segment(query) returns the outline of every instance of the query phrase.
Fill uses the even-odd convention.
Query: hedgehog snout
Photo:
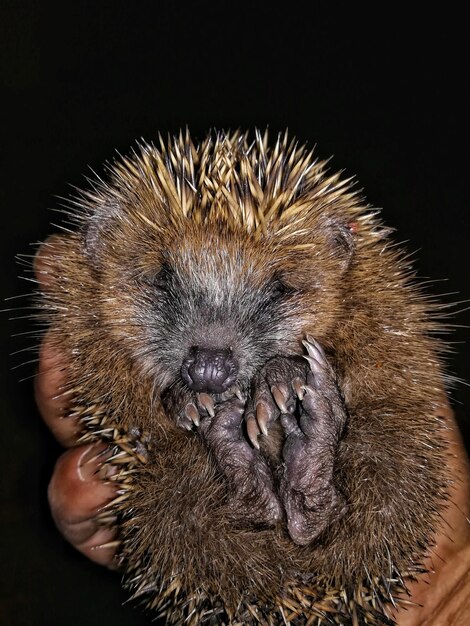
[[[228,390],[236,381],[239,369],[237,360],[234,356],[231,348],[222,349],[206,348],[198,346],[192,346],[184,360],[181,367],[181,377],[190,388],[199,392],[222,393]]]

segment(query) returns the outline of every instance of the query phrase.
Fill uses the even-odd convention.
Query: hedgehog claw
[[[310,337],[310,341],[303,340],[302,342],[307,350],[309,356],[317,360],[321,365],[325,366],[327,362],[326,361],[326,357],[324,352],[319,343],[314,340]]]
[[[231,390],[236,397],[240,400],[243,401],[244,399],[242,392],[239,386],[237,385],[233,385],[235,386],[232,386]]]
[[[198,411],[196,407],[193,403],[188,403],[185,408],[185,415],[197,428],[200,423],[200,416]],[[185,425],[187,424],[183,425],[189,430],[191,429],[191,424]]]
[[[305,392],[304,387],[302,381],[299,377],[297,377],[292,381],[292,385],[296,395],[301,402],[302,400]]]
[[[303,355],[303,357],[309,364],[312,371],[317,374],[321,374],[322,372],[322,365],[318,360],[313,357],[307,356],[308,355]]]
[[[326,356],[323,348],[321,344],[314,338],[309,334],[307,334],[306,337],[307,342],[317,349],[316,350],[320,353],[320,354],[323,358],[323,359],[326,363]]]
[[[256,418],[259,428],[263,435],[268,436],[268,424],[270,420],[270,414],[268,409],[264,403],[259,402],[256,407]]]
[[[214,402],[212,398],[209,394],[205,393],[198,393],[197,397],[200,404],[207,412],[212,419],[215,414],[215,409]]]
[[[271,392],[276,403],[282,413],[287,413],[289,412],[286,405],[286,399],[287,399],[281,390],[278,386],[273,385],[271,388]]]
[[[260,429],[256,420],[253,414],[250,414],[245,418],[246,422],[247,434],[250,441],[257,450],[261,449],[258,441],[258,437],[260,433]]]

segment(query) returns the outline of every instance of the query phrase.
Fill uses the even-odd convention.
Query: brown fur
[[[115,445],[115,462],[125,461],[118,478],[125,493],[111,507],[121,518],[121,556],[133,593],[167,614],[169,623],[247,623],[388,623],[382,607],[402,589],[408,576],[418,575],[446,497],[444,423],[437,418],[444,386],[434,309],[417,288],[406,258],[389,240],[388,232],[347,183],[325,171],[325,165],[282,137],[272,149],[258,133],[252,146],[245,135],[236,134],[210,137],[197,148],[186,134],[158,148],[144,144],[139,154],[112,165],[110,182],[97,181],[93,191],[83,193],[72,212],[79,228],[67,234],[51,263],[61,272],[52,292],[42,297],[42,311],[56,341],[71,358],[70,386],[75,412],[82,416],[87,438],[108,440]],[[265,283],[278,275],[293,293],[280,308],[276,334],[265,324],[258,332],[261,347],[241,349],[241,386],[246,394],[253,374],[273,355],[303,355],[301,340],[310,332],[324,348],[335,370],[348,412],[348,423],[338,449],[334,479],[349,504],[347,514],[310,546],[295,546],[282,523],[269,529],[234,523],[226,481],[197,433],[184,431],[162,410],[161,391],[178,379],[177,371],[160,363],[160,348],[153,328],[152,279],[167,261],[177,266],[179,275],[197,291],[209,281],[211,292],[239,302],[249,292],[253,303]],[[200,328],[182,329],[175,342],[175,364],[194,339],[194,333],[208,334],[202,319]],[[241,332],[230,327],[219,334],[231,333],[236,346]]]

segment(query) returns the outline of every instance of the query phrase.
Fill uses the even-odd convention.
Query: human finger
[[[67,375],[65,360],[59,349],[53,345],[48,333],[43,340],[39,353],[39,364],[34,383],[36,403],[45,422],[55,437],[63,446],[68,447],[76,445],[81,432],[81,427],[77,418],[68,416],[69,399],[65,388]]]
[[[109,567],[114,567],[113,561],[117,546],[115,529],[110,525],[112,518],[106,520],[107,526],[99,523],[99,513],[104,511],[106,506],[116,495],[117,488],[110,480],[112,469],[104,463],[109,453],[104,444],[93,444],[74,448],[65,452],[57,461],[48,489],[48,497],[53,518],[58,528],[66,539],[75,547],[93,561]]]
[[[66,416],[69,403],[65,388],[67,375],[66,368],[66,359],[52,340],[51,333],[45,333],[39,352],[39,363],[38,370],[35,380],[35,393],[37,405],[44,420],[56,438],[62,445],[69,447],[76,444],[80,433],[80,425],[75,418]],[[35,256],[33,264],[35,276],[42,291],[47,292],[53,286],[57,273],[58,261],[63,236],[55,234],[49,237],[39,248]]]

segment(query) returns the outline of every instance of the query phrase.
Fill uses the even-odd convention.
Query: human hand
[[[410,594],[406,599],[411,604],[391,613],[399,626],[463,626],[470,623],[470,466],[466,451],[452,410],[447,403],[445,410],[439,413],[445,418],[448,429],[449,452],[448,456],[449,474],[454,483],[450,491],[450,501],[448,507],[442,514],[442,521],[435,539],[435,546],[430,557],[423,565],[430,571],[413,584],[408,585]]]
[[[66,539],[76,548],[93,561],[111,568],[116,567],[114,562],[116,531],[98,524],[97,517],[100,510],[116,496],[116,486],[106,479],[104,461],[106,457],[106,448],[105,444],[79,445],[80,427],[75,418],[66,416],[68,406],[67,397],[61,394],[66,380],[67,360],[52,343],[47,333],[43,340],[39,355],[39,367],[35,382],[35,392],[37,405],[45,422],[57,440],[68,450],[61,455],[56,464],[48,489],[48,496],[53,518],[58,528]],[[36,257],[34,267],[36,276],[42,289],[47,290],[53,280],[51,261],[57,236],[52,236],[41,246]]]

